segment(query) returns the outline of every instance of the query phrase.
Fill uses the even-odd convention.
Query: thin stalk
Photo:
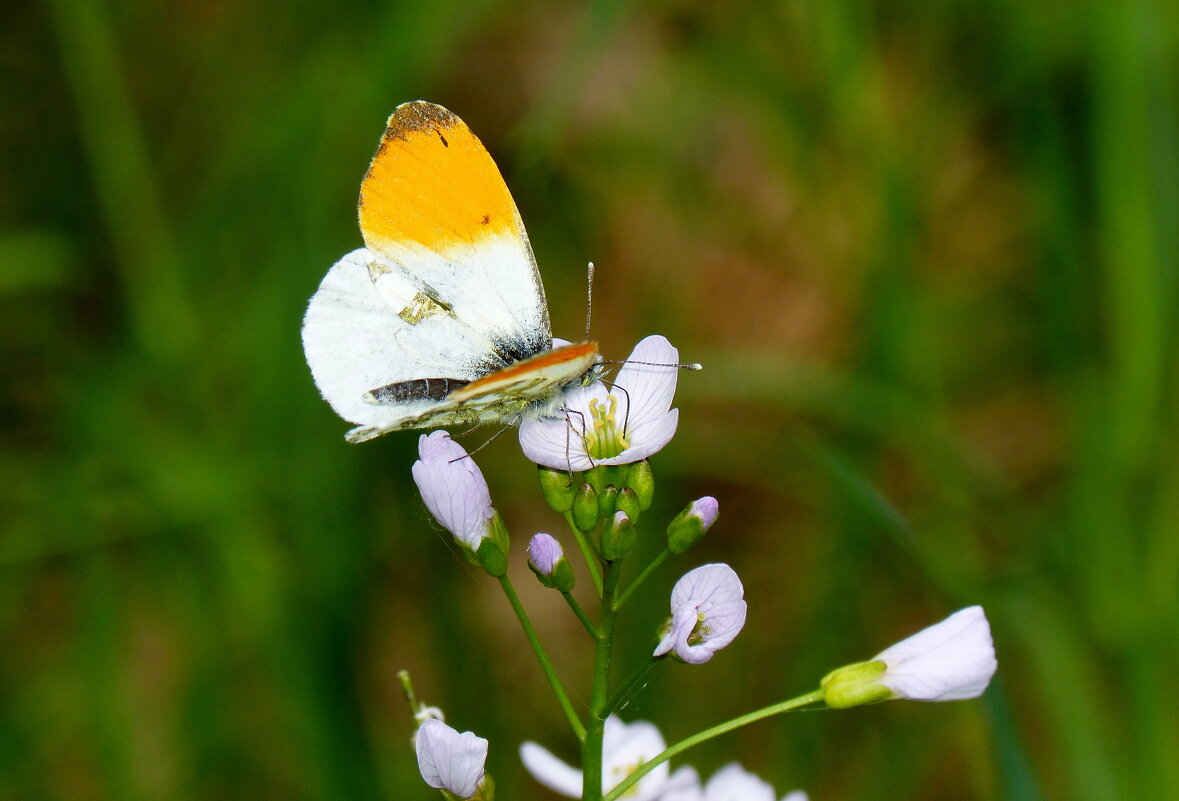
[[[614,611],[620,610],[635,590],[657,569],[668,559],[671,554],[670,550],[666,548],[659,554],[655,557],[631,583],[614,604]]]
[[[609,713],[615,712],[633,687],[644,678],[655,665],[662,660],[651,656],[647,661],[640,663],[637,667],[621,684],[607,703],[607,708]]]
[[[609,712],[607,692],[609,685],[615,617],[614,612],[614,597],[619,579],[620,569],[616,563],[607,562],[604,566],[604,571],[601,616],[598,625],[599,634],[595,646],[593,680],[590,705],[591,711],[582,750],[583,780],[582,801],[601,801],[603,792],[602,781],[604,725]]]
[[[524,608],[509,578],[504,575],[499,581],[521,625],[538,661],[572,728],[579,741],[585,741],[586,729],[580,720],[549,658],[546,653]]]
[[[564,516],[571,531],[581,551],[591,578],[598,596],[601,597],[603,592],[603,582],[601,572],[599,568],[600,557],[587,537],[575,524],[571,512],[566,512]]]
[[[718,725],[687,738],[669,747],[663,752],[638,768],[603,797],[603,801],[615,801],[622,796],[657,766],[688,749],[715,737],[741,727],[768,717],[822,701],[825,694],[825,690],[820,689],[812,692],[747,714]]]
[[[570,592],[561,592],[567,603],[589,633],[596,641],[599,635],[598,629],[588,617],[580,605]]]

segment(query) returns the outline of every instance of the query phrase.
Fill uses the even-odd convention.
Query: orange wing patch
[[[522,238],[526,236],[516,207],[499,171],[483,145],[462,120],[441,106],[419,101],[399,105],[389,119],[384,137],[362,183],[359,207],[360,227],[367,246],[379,252],[385,250],[383,243],[417,243],[441,254],[457,245],[471,246],[484,237],[506,235]]]

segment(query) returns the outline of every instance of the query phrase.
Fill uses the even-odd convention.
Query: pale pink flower
[[[709,564],[697,568],[684,575],[673,588],[671,599],[671,617],[664,630],[662,638],[653,655],[657,657],[673,651],[678,658],[690,664],[701,664],[711,659],[714,653],[733,641],[745,623],[747,608],[740,579],[732,568],[724,564]]]
[[[439,523],[453,534],[456,539],[474,551],[488,533],[489,522],[494,514],[487,484],[478,467],[462,446],[452,440],[447,432],[441,430],[419,437],[419,460],[412,466],[412,474],[427,508]]]

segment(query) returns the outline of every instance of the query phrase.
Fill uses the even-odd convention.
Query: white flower
[[[775,801],[775,793],[772,786],[755,775],[746,771],[737,763],[730,763],[717,771],[702,788],[695,769],[689,768],[681,769],[682,772],[690,772],[680,786],[662,795],[658,801]],[[798,789],[784,796],[782,801],[807,801],[807,795]]]
[[[842,667],[827,675],[821,682],[827,705],[833,708],[844,708],[893,699],[928,701],[951,701],[977,697],[986,689],[997,667],[989,625],[981,607],[973,606],[959,611],[942,621],[886,649],[871,660]]]
[[[414,740],[420,773],[427,784],[431,787],[445,790],[460,798],[468,799],[474,796],[482,779],[488,750],[488,741],[469,732],[460,733],[440,720],[430,719],[421,724]]]
[[[626,778],[640,766],[666,749],[666,743],[657,728],[649,722],[641,721],[626,724],[612,714],[605,722],[603,746],[603,791],[607,792]],[[521,744],[520,756],[524,765],[537,781],[556,792],[571,798],[582,798],[583,773],[559,759],[546,749],[532,741]],[[682,769],[671,775],[669,766],[665,761],[641,779],[626,795],[627,801],[652,801],[663,798],[665,793],[673,791],[690,778],[686,772],[692,769]]]
[[[887,667],[879,682],[891,690],[893,698],[927,701],[948,701],[975,698],[985,690],[997,668],[990,628],[982,606],[973,606],[964,609],[879,653],[873,660],[884,662]]]
[[[640,461],[661,450],[674,435],[678,421],[678,409],[670,409],[677,381],[679,353],[666,338],[656,335],[641,340],[619,372],[610,391],[601,380],[570,390],[558,411],[561,419],[525,417],[520,424],[519,438],[524,453],[533,462],[558,470],[586,471],[597,465],[619,465]]]
[[[674,587],[671,598],[671,617],[653,655],[657,657],[673,651],[678,658],[690,664],[701,664],[710,660],[715,652],[732,642],[742,628],[746,619],[747,605],[743,598],[743,587],[735,571],[726,564],[709,564],[697,568],[684,575]]]
[[[478,467],[461,446],[452,440],[447,432],[439,430],[419,437],[419,460],[412,466],[412,474],[427,508],[436,519],[462,543],[473,550],[477,550],[483,538],[488,535],[488,523],[494,514],[487,484]]]

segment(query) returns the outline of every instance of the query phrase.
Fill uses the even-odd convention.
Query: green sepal
[[[538,465],[538,476],[543,496],[551,508],[558,513],[563,514],[572,508],[577,489],[577,485],[571,473]]]
[[[889,688],[878,681],[888,668],[883,661],[875,660],[852,664],[836,669],[823,678],[820,684],[825,693],[824,700],[828,707],[836,709],[844,709],[862,705],[877,703],[890,699],[893,694]]]
[[[598,491],[598,514],[600,518],[606,518],[612,516],[617,509],[618,489],[612,484]]]
[[[506,552],[497,544],[493,538],[489,537],[483,540],[475,553],[477,562],[487,573],[496,578],[503,578],[507,573],[508,562]]]
[[[667,531],[668,548],[672,554],[679,555],[685,553],[698,541],[703,537],[706,531],[699,517],[690,513],[692,506],[690,506],[680,513],[668,524]]]
[[[616,510],[625,512],[633,523],[637,523],[640,514],[642,510],[640,502],[636,495],[634,489],[628,486],[623,488],[618,494],[615,506]]]
[[[554,565],[552,575],[546,575],[537,568],[530,560],[527,565],[543,586],[555,589],[561,592],[570,592],[575,584],[575,576],[568,560],[563,557]]]
[[[503,520],[498,511],[493,510],[493,515],[488,522],[488,537],[494,541],[504,554],[508,553],[510,549],[510,539],[506,525]]]
[[[494,801],[495,797],[495,785],[490,773],[485,773],[477,788],[476,793],[470,801]]]
[[[632,552],[637,542],[637,532],[632,521],[623,513],[615,515],[603,531],[600,540],[601,554],[603,559],[607,561],[614,561],[624,558]]]
[[[575,576],[571,565],[568,560],[562,558],[555,564],[550,581],[549,586],[563,593],[571,591],[575,584]]]
[[[646,511],[651,507],[655,490],[653,472],[649,460],[644,460],[630,464],[627,468],[625,486],[633,490],[638,500],[640,511]]]
[[[599,492],[603,491],[608,485],[623,486],[627,471],[625,466],[598,465],[582,474],[584,482],[591,485]]]
[[[578,488],[571,510],[573,521],[579,530],[585,533],[591,533],[598,525],[598,500],[597,493],[593,486],[587,483]]]

